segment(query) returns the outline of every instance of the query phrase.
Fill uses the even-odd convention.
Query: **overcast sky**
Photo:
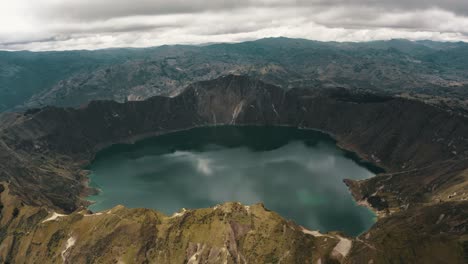
[[[92,49],[115,47],[137,47],[156,46],[164,44],[193,44],[213,42],[234,42],[279,36],[303,38],[325,41],[363,41],[402,38],[415,40],[426,39],[448,41],[468,41],[468,0],[262,0],[92,0],[0,0],[0,49],[13,50],[47,50]]]

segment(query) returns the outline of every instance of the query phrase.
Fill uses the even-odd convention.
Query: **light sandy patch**
[[[101,212],[97,213],[91,214],[85,214],[84,217],[97,216],[104,214]]]
[[[244,100],[242,100],[236,107],[233,112],[232,115],[232,117],[231,124],[235,124],[235,120],[236,120],[238,116],[241,112],[243,108],[244,104]]]
[[[276,109],[274,104],[272,104],[272,108],[274,112],[278,118],[280,117]]]
[[[67,241],[65,249],[61,252],[61,256],[64,264],[66,261],[68,251],[76,242],[76,237],[75,239],[72,235]]]
[[[53,221],[56,220],[61,217],[68,216],[63,214],[59,214],[55,212],[51,215],[51,216],[41,222],[44,223],[49,221]]]
[[[322,236],[329,237],[333,237],[328,235],[323,234],[318,231],[309,230],[303,227],[302,226],[302,231],[303,233],[311,235],[317,237],[324,237]]]
[[[205,249],[206,245],[205,244],[201,245],[197,243],[197,249],[196,253],[191,256],[188,261],[187,264],[199,264],[200,260],[199,258],[201,254],[202,254]]]
[[[186,210],[185,207],[184,209],[183,207],[181,212],[177,212],[173,214],[170,218],[173,218],[183,216],[185,214]]]
[[[336,237],[340,239],[340,240],[333,250],[332,253],[333,256],[337,257],[341,256],[344,259],[348,254],[351,249],[352,245],[352,241],[349,239],[339,236]]]

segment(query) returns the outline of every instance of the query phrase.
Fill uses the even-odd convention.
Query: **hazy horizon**
[[[217,42],[195,43],[188,44],[178,43],[170,44],[154,45],[138,47],[129,46],[113,47],[106,47],[102,48],[98,47],[93,49],[92,48],[88,49],[85,48],[81,49],[65,49],[43,50],[30,50],[26,49],[18,50],[0,49],[0,51],[11,52],[49,52],[58,51],[56,52],[65,51],[98,51],[102,50],[123,49],[146,49],[157,48],[167,46],[191,46],[198,47],[215,45],[220,44],[237,44],[241,43],[252,42],[269,39],[282,39],[310,41],[314,42],[325,43],[339,43],[343,44],[348,43],[369,43],[378,42],[403,41],[418,42],[422,42],[429,41],[427,42],[446,43],[468,43],[468,41],[460,40],[434,40],[426,39],[414,40],[402,38],[397,38],[377,40],[351,41],[325,41],[303,38],[293,38],[281,36],[276,37],[266,37],[255,39],[239,41],[225,42]]]

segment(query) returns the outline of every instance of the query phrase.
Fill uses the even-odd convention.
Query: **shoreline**
[[[386,170],[367,158],[367,156],[358,151],[354,151],[355,148],[348,144],[342,143],[334,134],[318,129],[303,127],[299,127],[288,125],[276,125],[230,124],[222,124],[213,124],[192,126],[188,128],[161,131],[148,133],[137,135],[113,144],[104,144],[106,147],[100,146],[98,148],[99,150],[92,154],[93,158],[87,161],[86,168],[94,161],[99,152],[117,145],[133,145],[139,142],[160,136],[201,128],[230,127],[245,127],[249,126],[256,127],[280,127],[291,128],[306,131],[314,131],[329,137],[335,144],[337,148],[345,152],[345,155],[350,154],[353,156],[346,156],[349,158],[359,166],[363,166],[374,175],[370,178],[377,177],[380,173],[375,172],[368,166],[369,164],[380,169]],[[89,169],[85,169],[84,172],[83,186],[85,187],[84,191],[80,197],[85,203],[85,209],[92,210],[88,207],[95,203],[87,198],[95,195],[99,195],[103,190],[90,186],[90,176],[92,173]],[[370,210],[374,215],[375,219],[374,223],[378,221],[382,217],[382,213],[372,206],[366,201],[357,198],[350,186],[345,181],[351,181],[356,182],[361,180],[354,180],[344,179],[343,181],[347,186],[348,191],[356,205],[364,207]],[[356,237],[368,231],[368,228]]]

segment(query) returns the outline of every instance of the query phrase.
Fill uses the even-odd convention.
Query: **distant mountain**
[[[463,100],[468,99],[468,44],[460,42],[456,43],[398,40],[355,43],[321,42],[302,39],[276,38],[268,38],[254,41],[232,44],[219,44],[192,46],[178,45],[139,49],[111,49],[92,51],[39,52],[0,52],[0,111],[45,105],[76,106],[98,99],[112,99],[117,101],[142,100],[155,95],[167,95],[176,94],[187,85],[196,81],[207,80],[230,74],[248,75],[279,86],[286,89],[294,87],[308,88],[327,87],[339,87],[378,90],[393,94],[418,94]]]

